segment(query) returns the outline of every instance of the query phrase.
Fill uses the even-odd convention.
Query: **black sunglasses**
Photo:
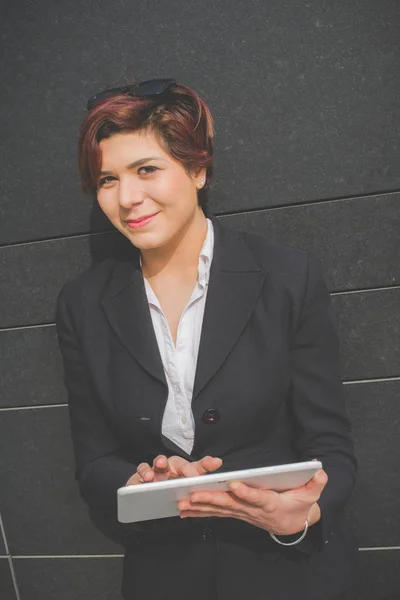
[[[133,96],[147,97],[148,96],[156,96],[161,94],[168,89],[172,85],[177,83],[175,79],[154,79],[138,83],[133,85],[129,85],[121,87],[112,88],[104,90],[89,98],[87,102],[86,109],[89,110],[95,106],[99,101],[120,94],[127,94]]]

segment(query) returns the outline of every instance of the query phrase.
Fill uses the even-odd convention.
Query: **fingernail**
[[[238,489],[242,486],[241,485],[239,482],[232,482],[228,485],[230,485],[230,488],[237,490]]]

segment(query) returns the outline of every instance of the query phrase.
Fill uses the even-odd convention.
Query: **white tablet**
[[[235,480],[241,481],[252,487],[268,489],[280,492],[301,486],[311,479],[318,470],[322,468],[322,463],[318,461],[307,461],[282,465],[226,472],[220,472],[191,477],[126,486],[118,489],[118,520],[123,523],[136,522],[176,516],[179,516],[178,501],[188,497],[193,491],[229,491],[228,482]]]

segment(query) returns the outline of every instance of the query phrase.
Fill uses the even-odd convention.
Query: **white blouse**
[[[151,316],[169,390],[168,397],[162,421],[162,433],[189,454],[193,448],[194,438],[194,421],[191,404],[201,332],[209,280],[209,276],[214,247],[214,234],[212,221],[207,218],[208,228],[206,237],[199,256],[198,267],[198,279],[191,296],[182,314],[179,323],[175,348],[168,323],[157,297],[146,278],[144,280]]]

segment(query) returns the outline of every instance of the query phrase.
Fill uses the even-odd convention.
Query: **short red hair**
[[[210,111],[205,102],[190,88],[177,82],[158,98],[137,97],[124,94],[119,94],[102,100],[91,109],[81,124],[78,145],[78,158],[82,189],[87,193],[96,191],[101,169],[101,154],[99,146],[100,141],[117,133],[132,131],[148,131],[154,134],[164,150],[184,167],[187,173],[197,173],[199,169],[206,168],[206,183],[198,192],[198,203],[206,213],[207,193],[212,174],[214,121]]]

